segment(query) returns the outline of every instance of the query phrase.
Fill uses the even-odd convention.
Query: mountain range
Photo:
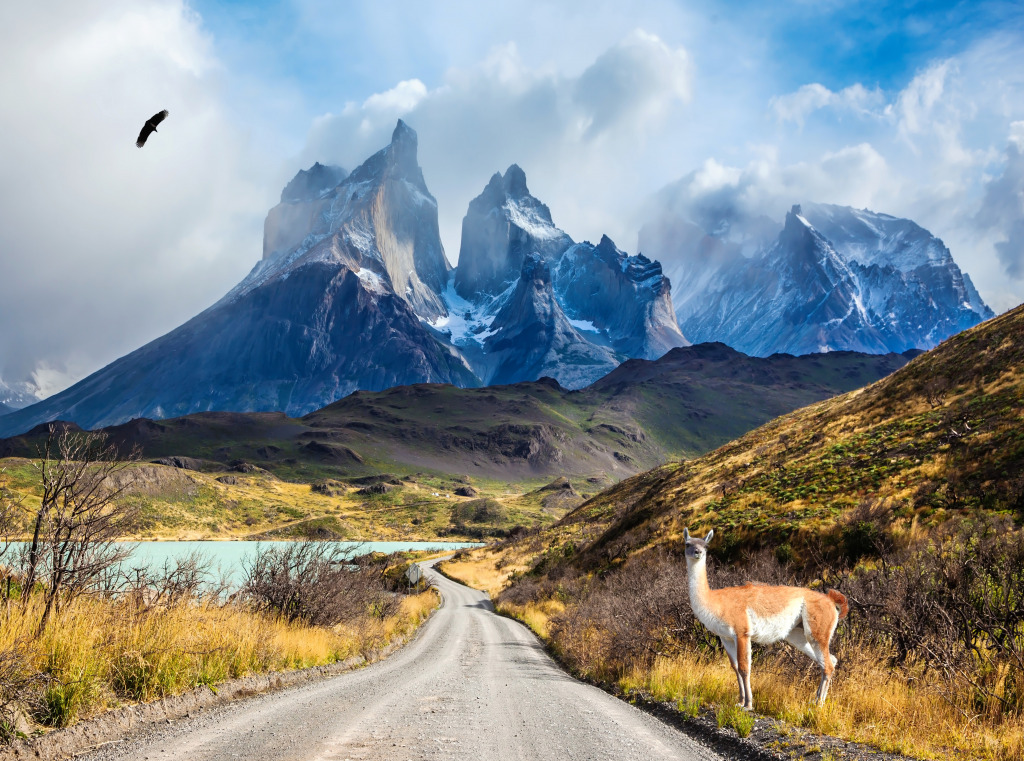
[[[674,236],[672,226],[643,229],[640,242],[665,255],[677,283],[676,296],[660,262],[642,254],[628,255],[604,235],[598,243],[577,242],[554,224],[549,208],[530,193],[525,172],[516,165],[493,175],[465,213],[457,269],[450,266],[439,236],[437,206],[417,161],[417,134],[400,120],[389,144],[351,172],[318,163],[294,176],[266,217],[262,258],[240,285],[190,321],[44,401],[0,417],[0,435],[13,435],[58,418],[92,429],[138,418],[164,419],[201,411],[276,411],[302,416],[359,390],[378,390],[422,382],[474,387],[551,378],[570,391],[591,385],[629,358],[655,359],[692,341],[723,343],[763,357],[779,351],[799,354],[845,349],[885,354],[928,345],[991,314],[941,242],[910,221],[837,207],[813,206],[792,210],[775,242],[752,253],[731,234],[704,234],[693,224]],[[679,251],[698,239],[713,256]]]
[[[802,356],[747,357],[720,343],[675,348],[657,360],[629,359],[584,390],[569,391],[550,378],[486,388],[461,389],[444,383],[401,386],[378,392],[358,391],[324,408],[295,419],[280,413],[203,412],[166,420],[138,419],[104,429],[122,450],[138,445],[146,458],[193,469],[264,469],[291,480],[365,476],[380,472],[405,473],[426,469],[489,478],[579,475],[617,479],[675,458],[697,456],[717,447],[776,416],[812,402],[874,382],[906,364],[914,353],[875,355],[841,352]],[[41,425],[28,434],[0,441],[0,456],[33,457],[47,432]]]
[[[693,342],[718,340],[752,355],[765,356],[778,352],[797,354],[843,349],[876,353],[932,348],[946,338],[993,316],[966,273],[962,272],[941,240],[911,221],[879,213],[826,204],[808,203],[794,206],[780,225],[764,216],[743,216],[726,207],[695,214],[674,207],[670,196],[639,233],[640,247],[661,259],[676,286],[673,298],[680,327]]]

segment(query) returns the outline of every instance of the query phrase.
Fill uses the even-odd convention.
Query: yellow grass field
[[[126,702],[148,701],[259,672],[292,670],[333,663],[358,655],[369,656],[397,638],[411,633],[439,604],[433,589],[405,598],[397,615],[381,620],[366,615],[356,623],[334,629],[288,623],[275,616],[255,613],[233,604],[221,606],[189,602],[166,607],[145,607],[130,599],[79,598],[55,616],[41,637],[34,637],[40,614],[34,600],[24,612],[16,602],[0,614],[0,652],[13,650],[21,654],[25,671],[45,675],[46,680],[38,683],[34,717],[45,726],[61,727]]]

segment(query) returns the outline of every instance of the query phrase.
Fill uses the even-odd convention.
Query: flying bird
[[[136,146],[140,148],[145,144],[150,134],[157,131],[157,127],[169,114],[168,110],[162,110],[146,121],[140,133],[136,142]]]

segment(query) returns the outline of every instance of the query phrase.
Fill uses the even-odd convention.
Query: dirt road
[[[518,623],[496,615],[485,595],[427,571],[441,590],[444,604],[407,647],[377,664],[316,683],[259,696],[200,713],[192,718],[155,727],[82,758],[93,760],[146,759],[153,761],[220,761],[224,759],[370,761],[423,759],[613,761],[653,761],[663,759],[718,759],[716,755],[669,726],[598,689],[572,679],[551,660],[532,633]]]

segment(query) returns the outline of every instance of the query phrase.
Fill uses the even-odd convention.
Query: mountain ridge
[[[105,429],[122,448],[140,444],[147,458],[183,457],[231,468],[245,462],[296,479],[361,475],[382,471],[427,469],[493,478],[545,475],[575,475],[625,477],[676,456],[695,456],[720,445],[779,414],[881,378],[906,363],[907,356],[839,352],[827,355],[748,357],[718,343],[676,348],[658,360],[629,359],[592,385],[578,391],[567,390],[550,378],[502,386],[462,389],[440,383],[401,386],[378,392],[359,391],[298,419],[274,412],[235,413],[205,412],[164,420],[137,419]],[[0,456],[33,456],[45,425],[34,432],[0,441]]]
[[[764,216],[745,215],[730,207],[694,208],[669,192],[661,196],[661,207],[639,231],[639,248],[652,253],[680,286],[672,295],[682,333],[695,342],[722,340],[742,351],[763,356],[780,351],[798,354],[813,350],[904,351],[910,348],[930,349],[950,336],[993,316],[966,273],[962,272],[943,242],[914,222],[885,214],[828,204],[806,203],[793,206],[781,226]]]

